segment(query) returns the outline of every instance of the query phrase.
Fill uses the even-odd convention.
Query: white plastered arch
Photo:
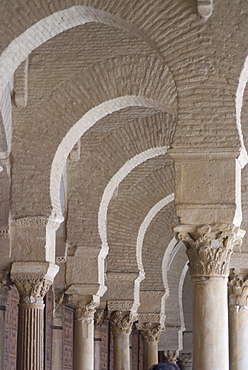
[[[142,258],[142,251],[145,234],[148,228],[152,221],[158,213],[163,208],[168,204],[174,201],[174,193],[172,193],[155,204],[150,210],[144,219],[139,229],[137,238],[136,249],[136,253],[137,263],[139,271],[139,275],[135,281],[135,289],[134,294],[135,302],[139,302],[140,286],[141,281],[145,278],[145,272],[143,267]],[[164,304],[167,294],[165,288],[165,293],[161,299],[161,315],[164,315],[164,309],[165,305]]]
[[[52,217],[62,219],[62,215],[60,201],[60,184],[62,172],[69,154],[82,135],[83,135],[100,120],[110,114],[121,110],[122,109],[130,107],[145,107],[160,110],[167,112],[171,112],[171,109],[157,101],[143,97],[133,96],[123,96],[102,103],[91,109],[78,121],[73,125],[62,140],[56,151],[52,164],[50,182],[50,193],[53,212]]]
[[[151,108],[171,113],[175,113],[170,108],[159,102],[145,97],[137,96],[123,96],[102,103],[91,109],[78,121],[73,125],[62,140],[56,151],[51,167],[50,182],[50,195],[52,207],[52,213],[48,221],[46,233],[46,254],[47,260],[54,261],[55,255],[55,233],[56,229],[63,220],[63,216],[60,201],[60,183],[62,174],[69,154],[82,135],[83,135],[100,120],[105,117],[124,108],[141,107]],[[101,267],[99,270],[99,282],[102,286],[104,279],[104,273]],[[99,262],[105,259],[107,251],[102,248],[99,257]],[[103,265],[102,261],[101,266]]]
[[[0,107],[3,123],[3,128],[5,131],[6,141],[9,152],[11,147],[11,121],[6,118],[6,114],[1,108],[1,103],[4,98],[4,94],[6,90],[7,86],[19,65],[28,57],[31,52],[47,41],[67,30],[93,22],[121,29],[134,35],[145,42],[161,57],[161,54],[154,42],[147,37],[146,34],[133,24],[117,15],[108,12],[103,10],[83,5],[78,5],[62,10],[60,10],[38,21],[13,40],[2,53],[0,57]]]
[[[242,128],[241,115],[243,103],[244,93],[247,84],[248,78],[248,56],[247,56],[243,66],[243,68],[240,74],[238,85],[236,93],[235,105],[236,111],[236,122],[240,140],[241,148],[240,154],[238,160],[238,164],[236,167],[236,204],[237,204],[234,222],[235,225],[240,226],[242,219],[242,212],[241,189],[241,170],[248,162],[248,156],[243,137]]]
[[[243,103],[243,98],[248,79],[248,55],[245,61],[239,78],[238,87],[236,93],[236,99],[235,103],[236,107],[236,121],[240,140],[241,146],[241,151],[239,159],[241,164],[242,168],[248,163],[248,156],[246,148],[245,148],[243,136],[242,129],[241,115]]]
[[[153,42],[140,30],[133,24],[125,20],[118,16],[102,10],[87,6],[81,5],[58,11],[39,21],[30,27],[11,42],[1,55],[0,60],[0,96],[1,96],[6,85],[10,80],[16,69],[28,56],[32,51],[50,39],[65,31],[78,26],[93,22],[116,27],[133,34],[145,41],[149,46],[157,51],[161,55]]]
[[[174,259],[176,258],[178,253],[184,245],[181,241],[177,241],[174,236],[166,250],[164,255],[163,264],[163,278],[166,289],[168,293],[166,299],[169,298],[170,293],[168,280],[167,273],[171,266]],[[178,290],[179,313],[180,319],[180,327],[178,331],[178,350],[183,350],[183,333],[185,330],[185,325],[183,309],[183,303],[182,298],[183,286],[186,274],[188,270],[188,260],[184,266],[181,272],[179,281]]]
[[[178,296],[179,302],[179,309],[181,326],[178,332],[178,340],[179,346],[178,350],[181,351],[183,348],[183,333],[185,330],[185,323],[183,309],[183,286],[186,274],[188,270],[188,263],[187,261],[181,273],[179,284]]]
[[[100,276],[104,277],[104,261],[107,255],[109,248],[107,238],[107,216],[109,204],[116,190],[124,178],[135,168],[149,159],[165,154],[167,153],[168,146],[152,148],[138,154],[131,159],[127,161],[111,179],[105,189],[101,201],[98,214],[98,229],[102,244],[100,253],[98,259],[98,263],[100,274]],[[136,249],[136,253],[139,275],[136,279],[134,285],[134,305],[139,304],[139,294],[140,284],[144,277],[144,271],[142,261],[142,246],[145,233],[150,223],[162,207],[174,200],[174,195],[173,193],[156,204],[149,212],[142,223],[139,230],[137,240]]]

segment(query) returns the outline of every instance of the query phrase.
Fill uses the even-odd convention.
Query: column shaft
[[[189,260],[189,265],[193,286],[193,369],[196,370],[229,370],[228,328],[227,277],[229,273],[230,258],[233,252],[233,248],[242,244],[243,231],[229,224],[212,224],[210,225],[180,225],[174,229],[177,233],[177,239],[183,241],[187,249],[187,253]]]
[[[63,331],[62,324],[61,320],[54,320],[53,333],[52,353],[52,370],[60,370],[63,368],[62,363],[62,351]]]
[[[101,330],[100,328],[96,328],[95,330],[94,341],[94,370],[101,370]]]
[[[94,370],[94,323],[93,319],[81,319],[83,320],[75,319],[74,343],[74,370]]]
[[[0,305],[0,339],[1,337],[0,344],[0,369],[4,369],[4,364],[5,346],[5,315],[6,307],[2,305],[1,307]]]
[[[43,360],[44,356],[43,342],[44,320],[44,308],[43,299],[52,284],[54,278],[58,271],[58,266],[48,262],[13,262],[11,270],[11,278],[18,290],[20,295],[20,300],[18,318],[17,358],[17,370],[44,370],[44,364]]]
[[[229,370],[228,347],[228,315],[227,292],[227,277],[192,277],[193,287],[193,351],[194,355],[193,362],[193,369],[210,370]]]
[[[156,341],[148,341],[144,340],[143,343],[143,370],[149,370],[151,366],[157,363],[158,363],[158,342]]]
[[[110,317],[112,330],[114,341],[114,370],[130,370],[131,363],[130,360],[130,336],[132,329],[133,323],[136,319],[136,315],[131,312],[125,311],[117,311],[112,312]]]
[[[114,369],[117,370],[130,370],[130,357],[129,338],[129,333],[121,332],[114,332]]]
[[[44,305],[35,303],[37,304],[19,304],[18,336],[17,366],[17,370],[43,370],[43,327]]]
[[[230,353],[230,370],[246,370],[248,362],[248,353],[247,349],[248,337],[248,269],[239,269],[237,275],[234,269],[232,269],[229,279],[228,290],[229,288],[229,335],[230,347],[229,345]]]
[[[143,344],[143,370],[149,370],[151,366],[157,363],[158,363],[158,344],[161,332],[164,330],[164,317],[163,319],[163,323],[157,322],[140,322],[137,324],[137,328],[141,331],[142,340]],[[142,315],[140,315],[139,318],[141,320]]]
[[[230,324],[230,370],[247,370],[248,362],[248,353],[247,349],[248,339],[248,309],[238,309],[238,306],[234,307],[230,307],[230,311],[229,315],[230,321],[229,326]]]

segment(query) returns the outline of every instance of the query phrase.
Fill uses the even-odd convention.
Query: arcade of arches
[[[248,140],[248,9],[246,0],[50,0],[0,0],[0,189],[0,368],[7,370],[146,370],[159,361],[178,363],[182,370],[248,370],[248,242],[248,174],[246,145]]]

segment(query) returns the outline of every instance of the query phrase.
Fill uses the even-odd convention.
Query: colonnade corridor
[[[208,0],[0,0],[0,370],[148,370],[158,362],[176,364],[182,370],[248,370],[248,153],[248,11],[247,0],[228,1]]]
[[[159,350],[163,343],[159,343],[162,334],[165,338],[170,328],[154,322],[139,322],[139,316],[129,311],[109,311],[107,301],[105,307],[85,301],[85,297],[79,296],[72,302],[69,296],[55,300],[54,286],[48,286],[47,290],[37,296],[39,303],[24,299],[24,279],[15,285],[5,281],[1,291],[1,342],[0,353],[1,365],[3,369],[34,369],[109,370],[113,369],[138,370],[149,370],[152,365],[161,362],[178,364],[179,368],[189,370],[200,366],[205,369],[210,369],[214,360],[208,356],[209,352],[216,354],[216,358],[223,368],[245,370],[248,359],[246,348],[248,313],[247,302],[248,270],[241,269],[238,276],[232,268],[229,276],[192,276],[193,298],[193,347],[191,352],[184,352],[189,344],[185,343],[185,350],[176,347],[165,350]],[[186,337],[183,342],[189,342],[187,337],[190,333],[185,331]],[[13,276],[13,281],[18,281]],[[226,351],[226,357],[222,354]]]

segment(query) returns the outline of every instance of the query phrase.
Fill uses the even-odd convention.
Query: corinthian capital
[[[5,272],[1,273],[0,274],[0,306],[5,306],[7,303],[7,296],[8,292],[10,289],[10,280],[8,274]]]
[[[165,327],[159,323],[142,322],[137,324],[137,329],[140,330],[142,338],[144,341],[153,342],[158,342],[161,334]]]
[[[51,263],[45,262],[13,262],[11,270],[11,280],[16,286],[19,292],[20,296],[20,303],[29,304],[37,303],[39,304],[43,303],[43,299],[52,284],[55,277],[59,269],[59,267]]]
[[[99,328],[103,325],[105,318],[106,320],[107,314],[107,310],[105,309],[99,309],[95,311],[94,319],[95,329]]]
[[[112,312],[110,317],[113,333],[125,333],[130,334],[132,329],[133,324],[137,319],[137,314],[135,314],[131,312],[113,311],[115,312]]]
[[[75,319],[78,320],[82,320],[86,321],[90,323],[94,320],[94,315],[96,311],[96,307],[98,307],[100,302],[99,301],[99,297],[92,295],[94,296],[86,296],[73,295],[69,296],[69,303],[75,307]]]
[[[177,362],[178,357],[179,353],[179,350],[171,351],[173,350],[166,350],[168,351],[164,351],[164,355],[167,363],[169,363],[176,364]]]
[[[234,247],[240,247],[242,243],[242,239],[244,235],[244,231],[238,228],[228,224],[213,224],[211,225],[199,225],[201,226],[185,225],[179,226],[174,229],[176,233],[176,238],[184,243],[187,249],[186,252],[189,259],[189,265],[191,276],[228,276],[229,272],[229,268],[230,258],[233,252]]]
[[[247,269],[246,274],[242,273],[236,275],[233,268],[232,274],[230,274],[229,279],[228,285],[229,297],[229,305],[239,310],[244,309],[248,310],[248,271]]]

